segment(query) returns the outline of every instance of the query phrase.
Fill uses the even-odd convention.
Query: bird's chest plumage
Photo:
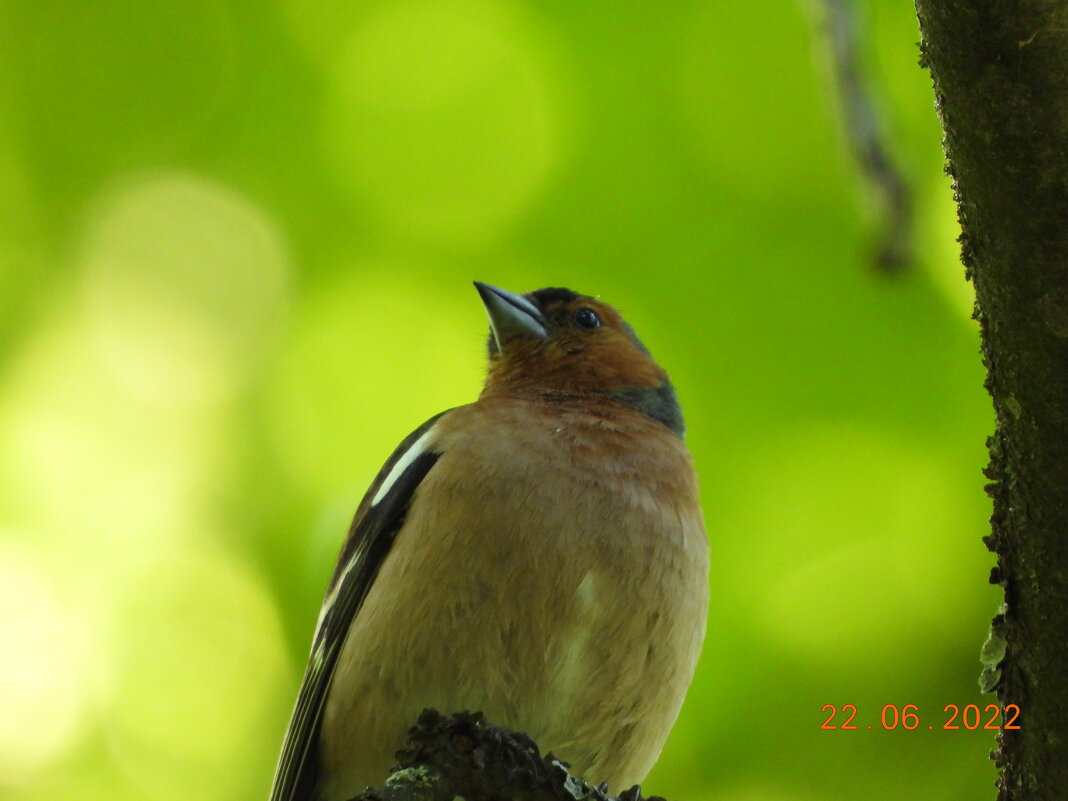
[[[530,414],[507,405],[478,404],[457,411],[440,432],[441,460],[419,486],[405,522],[349,633],[332,683],[346,692],[331,691],[323,720],[327,797],[339,797],[382,779],[405,729],[425,706],[446,712],[479,708],[492,720],[526,732],[597,781],[639,782],[657,756],[690,681],[703,634],[706,601],[707,553],[693,475],[685,451],[669,432],[661,439],[593,418]],[[451,430],[480,432],[477,437],[453,435]],[[483,415],[476,427],[463,414]]]

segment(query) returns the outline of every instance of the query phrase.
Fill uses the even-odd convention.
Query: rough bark
[[[367,789],[352,801],[541,801],[665,801],[655,796],[643,797],[636,785],[617,797],[607,796],[607,786],[595,787],[570,774],[565,765],[550,754],[542,757],[536,744],[527,736],[487,723],[481,713],[458,713],[446,717],[429,708],[410,731],[406,746],[396,754],[400,762],[384,786]]]
[[[989,664],[987,676],[1003,704],[1019,704],[1021,731],[1000,733],[994,755],[1000,767],[999,800],[1065,799],[1068,788],[1068,4],[1046,0],[915,0],[921,29],[922,63],[930,69],[962,226],[962,260],[975,287],[983,356],[996,417],[987,471],[993,500],[992,531],[986,541],[999,559],[991,580],[1004,586],[1005,604],[995,623],[986,658],[991,663],[1004,653],[999,668]]]

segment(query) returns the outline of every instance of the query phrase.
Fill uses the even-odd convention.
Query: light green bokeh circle
[[[136,395],[163,405],[183,405],[217,401],[234,393],[252,373],[264,355],[282,318],[287,297],[287,257],[280,232],[264,212],[235,190],[200,176],[178,172],[160,172],[133,176],[114,183],[90,204],[87,229],[79,259],[84,272],[84,297],[95,344],[122,383]]]
[[[979,540],[983,530],[983,499],[974,492],[974,482],[951,459],[916,442],[897,441],[876,430],[837,424],[800,432],[772,445],[755,449],[753,465],[737,474],[738,500],[727,512],[717,540],[727,540],[727,554],[719,553],[731,566],[727,591],[736,594],[752,612],[754,629],[771,643],[822,669],[856,674],[862,665],[880,665],[900,652],[918,655],[919,642],[935,643],[960,634],[960,622],[981,602],[990,561]],[[926,666],[919,661],[910,668],[922,673]]]
[[[279,458],[298,485],[318,496],[368,482],[404,436],[433,414],[475,399],[481,386],[484,339],[488,324],[476,292],[464,281],[442,287],[414,276],[414,266],[398,263],[352,266],[341,278],[308,297],[296,315],[290,337],[278,363],[270,398],[270,424]]]
[[[234,452],[233,432],[202,407],[163,406],[131,394],[109,369],[93,341],[92,331],[68,291],[51,298],[50,313],[40,316],[38,330],[27,332],[0,382],[0,500],[6,518],[33,527],[51,540],[86,550],[92,557],[82,568],[98,560],[122,559],[143,547],[150,531],[152,542],[197,531],[202,522],[205,498],[221,488]]]
[[[106,634],[108,662],[101,667],[99,686],[107,740],[116,762],[132,782],[162,799],[199,798],[226,799],[250,782],[246,752],[249,742],[260,742],[264,725],[274,722],[274,699],[286,682],[288,668],[278,615],[266,587],[246,566],[215,545],[184,543],[181,549],[164,549],[111,575],[106,592],[113,599]]]
[[[328,161],[344,189],[386,226],[417,238],[475,243],[495,239],[534,203],[560,156],[562,123],[551,49],[539,26],[520,5],[505,1],[484,3],[471,0],[409,0],[377,6],[358,22],[334,65],[322,131]]]
[[[69,751],[86,722],[88,684],[86,680],[89,656],[88,639],[76,607],[62,590],[67,576],[53,572],[26,547],[16,547],[7,539],[13,532],[2,531],[0,539],[0,673],[0,788],[20,785],[30,781]]]

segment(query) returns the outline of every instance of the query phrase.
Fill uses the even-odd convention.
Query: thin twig
[[[883,272],[896,272],[907,266],[912,258],[913,203],[910,190],[890,154],[886,134],[879,116],[873,94],[864,78],[860,62],[860,52],[863,41],[854,6],[854,0],[822,0],[825,10],[824,30],[831,48],[832,62],[842,109],[843,124],[855,157],[880,208],[880,229],[876,235],[875,266]]]

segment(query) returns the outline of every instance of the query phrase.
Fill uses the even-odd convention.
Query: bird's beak
[[[525,337],[543,340],[548,337],[548,324],[543,314],[532,302],[521,296],[493,286],[476,281],[474,284],[479,293],[487,311],[498,351],[502,351],[507,343],[516,338]]]

